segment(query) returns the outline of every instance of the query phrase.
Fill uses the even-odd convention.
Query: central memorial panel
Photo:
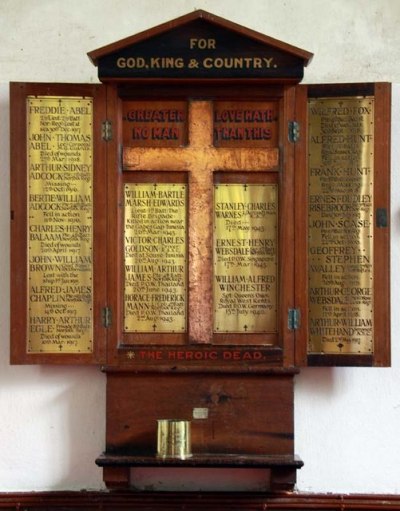
[[[188,340],[193,344],[232,344],[230,335],[238,335],[233,344],[244,345],[268,345],[277,341],[278,237],[278,172],[279,167],[278,128],[279,101],[131,101],[128,97],[121,109],[124,133],[123,157],[124,195],[124,212],[123,333],[127,334],[124,345],[182,344]],[[254,288],[258,290],[257,304],[251,302]],[[240,207],[245,214],[240,220],[237,215]],[[164,131],[166,135],[161,142],[158,135]],[[136,179],[135,174],[140,174],[142,183]],[[243,254],[228,255],[232,250]],[[182,176],[178,181],[172,176]]]

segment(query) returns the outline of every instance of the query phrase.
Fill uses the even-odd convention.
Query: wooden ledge
[[[101,467],[186,467],[233,468],[237,467],[246,468],[291,468],[298,469],[303,466],[303,461],[296,455],[274,455],[220,454],[196,454],[186,459],[166,458],[166,459],[155,456],[125,455],[120,455],[104,453],[96,459],[96,464]]]
[[[296,470],[303,466],[302,460],[295,455],[277,455],[213,454],[196,454],[184,460],[172,458],[165,459],[154,456],[123,455],[103,453],[96,461],[97,465],[103,468],[103,477],[107,487],[111,489],[128,489],[131,485],[130,469],[134,467],[153,467],[170,468],[174,467],[197,468],[255,468],[266,469],[270,471],[270,492],[292,491],[296,481]]]

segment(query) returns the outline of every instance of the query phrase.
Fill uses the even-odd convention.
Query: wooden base
[[[104,468],[104,483],[111,489],[129,488],[132,484],[130,467],[149,467],[259,468],[268,470],[269,488],[273,491],[293,490],[296,480],[296,470],[302,466],[302,462],[294,454],[293,407],[293,373],[274,371],[268,374],[190,374],[136,373],[116,371],[107,373],[107,425],[106,452],[96,463]],[[165,460],[157,458],[157,419],[175,419],[191,421],[191,450],[193,456],[185,460]],[[198,410],[202,413],[198,419]]]

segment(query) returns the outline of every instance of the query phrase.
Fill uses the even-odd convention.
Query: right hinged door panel
[[[390,84],[351,84],[299,86],[297,97],[298,118],[302,131],[296,154],[296,232],[298,240],[296,260],[297,268],[296,299],[302,311],[302,324],[297,333],[297,364],[302,365],[369,365],[384,366],[390,364],[389,250],[389,214]]]

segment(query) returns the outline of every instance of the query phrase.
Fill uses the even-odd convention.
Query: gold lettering
[[[310,187],[308,220],[310,233],[309,260],[310,353],[324,353],[371,354],[373,350],[373,230],[373,162],[373,98],[361,98],[342,97],[309,100],[310,126],[310,147],[309,180]]]
[[[28,156],[29,187],[28,204],[28,298],[29,304],[28,353],[58,353],[91,352],[93,339],[92,310],[92,210],[93,206],[92,187],[92,123],[86,118],[92,115],[93,107],[91,98],[37,97],[28,97],[28,136],[31,146]]]
[[[125,266],[124,329],[127,332],[184,332],[186,328],[186,219],[186,187],[182,184],[163,184],[130,183],[125,185],[125,231],[124,244]],[[152,129],[155,137],[171,137],[171,130],[160,127]]]
[[[203,50],[206,49],[216,49],[216,40],[214,39],[205,39],[199,38],[201,39],[193,38],[192,38],[191,37],[189,47],[190,45],[190,49],[194,49],[194,48]]]
[[[277,306],[277,230],[277,186],[273,184],[269,185],[248,185],[231,184],[215,186],[214,219],[215,224],[214,249],[215,272],[214,277],[214,299],[215,307],[214,332],[239,332],[244,333],[267,332],[275,332],[277,328],[276,310]]]

